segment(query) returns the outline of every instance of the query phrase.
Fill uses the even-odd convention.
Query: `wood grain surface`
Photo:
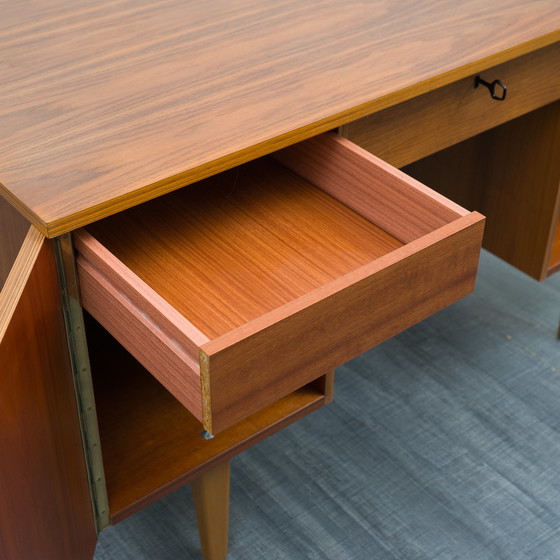
[[[42,559],[47,560],[91,560],[95,549],[96,536],[69,357],[53,248],[36,229],[31,227],[21,250],[28,256],[18,256],[19,274],[9,277],[0,296],[0,451],[0,558],[8,560]]]
[[[46,235],[54,236],[198,180],[446,84],[559,40],[560,10],[557,0],[506,0],[489,4],[487,0],[453,3],[443,0],[364,3],[360,1],[315,0],[303,3],[295,0],[216,2],[161,0],[156,2],[61,0],[20,4],[6,0],[0,4],[0,100],[0,192]]]
[[[245,449],[326,403],[325,385],[331,386],[332,375],[321,387],[321,377],[314,383],[277,402],[218,435],[212,441],[201,438],[202,425],[125,350],[88,316],[87,329],[89,345],[91,349],[92,368],[112,523],[116,523],[188,482],[223,461],[228,460]]]
[[[342,127],[341,134],[391,164],[399,168],[550,103],[560,99],[560,42],[532,53],[481,72],[483,78],[490,82],[499,78],[507,87],[506,99],[502,102],[494,101],[485,87],[474,88],[474,74],[462,80],[350,123]]]
[[[483,200],[480,211],[487,215],[489,227],[485,233],[484,244],[489,250],[537,279],[542,280],[547,277],[556,227],[560,214],[560,100],[541,109],[507,123],[489,132],[485,142],[485,154],[477,188],[485,187]]]

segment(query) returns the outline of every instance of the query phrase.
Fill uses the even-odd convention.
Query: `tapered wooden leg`
[[[230,472],[230,462],[224,462],[197,478],[192,484],[192,489],[196,512],[202,552],[205,560],[224,560],[227,555]]]

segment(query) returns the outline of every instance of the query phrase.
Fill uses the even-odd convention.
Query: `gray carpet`
[[[560,560],[560,342],[556,338],[560,308],[560,274],[539,284],[490,255],[483,252],[476,293],[336,370],[335,402],[233,459],[229,560],[323,560]],[[102,531],[94,560],[184,560],[201,558],[189,486],[185,487],[122,523]]]

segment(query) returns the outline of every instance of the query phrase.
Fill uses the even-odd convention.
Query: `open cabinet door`
[[[8,560],[92,560],[96,536],[80,431],[53,248],[51,243],[0,199],[0,333],[0,558]]]

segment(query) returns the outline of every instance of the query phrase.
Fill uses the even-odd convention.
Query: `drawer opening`
[[[203,181],[86,227],[75,234],[83,306],[214,434],[429,315],[473,289],[483,217],[470,213],[342,138],[329,133]],[[441,266],[449,270],[440,278]]]
[[[117,523],[192,480],[219,462],[229,459],[268,436],[326,404],[330,400],[326,393],[322,377],[308,384],[219,434],[212,441],[201,438],[202,425],[159,382],[86,312],[85,316],[92,371],[111,521]]]

